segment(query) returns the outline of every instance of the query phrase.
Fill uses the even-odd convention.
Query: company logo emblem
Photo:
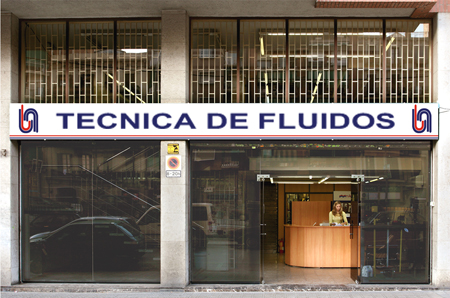
[[[29,133],[33,131],[37,133],[38,131],[38,114],[36,110],[34,109],[30,109],[24,110],[24,108],[22,104],[19,110],[19,127],[22,133]]]
[[[412,111],[412,121],[413,121],[412,125],[413,129],[416,133],[431,132],[432,130],[432,126],[431,122],[432,118],[431,112],[427,109],[423,108],[417,111],[417,105],[415,105],[413,110]]]

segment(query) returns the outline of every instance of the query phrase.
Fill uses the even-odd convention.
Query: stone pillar
[[[189,99],[189,19],[185,11],[162,11],[162,30],[161,53],[161,103],[187,103]]]
[[[433,148],[433,173],[432,177],[433,189],[433,200],[435,205],[432,210],[431,277],[432,275],[432,283],[437,286],[444,287],[450,286],[450,257],[449,253],[450,249],[450,169],[450,134],[445,131],[450,125],[450,112],[446,113],[444,109],[450,109],[450,85],[449,81],[450,75],[450,57],[447,52],[450,47],[450,39],[448,35],[450,28],[450,13],[438,13],[434,19],[433,27],[433,102],[439,102],[441,110],[439,121],[440,133],[439,141],[435,142]]]
[[[11,142],[9,138],[9,115],[10,103],[14,103],[19,102],[18,94],[19,88],[18,82],[19,78],[19,21],[17,17],[10,13],[2,13],[1,18],[1,77],[0,100],[0,193],[0,260],[1,286],[8,286],[19,282],[19,189],[19,148],[17,142]]]
[[[161,144],[161,287],[176,288],[184,288],[189,282],[189,199],[189,188],[188,149],[186,142],[174,141],[162,141]],[[169,143],[175,143],[179,144],[179,154],[169,156],[175,156],[181,159],[181,178],[166,178],[166,171],[169,167],[166,165],[167,147]]]
[[[184,288],[189,282],[189,194],[188,187],[189,183],[188,154],[187,141],[161,141],[161,287],[174,288]],[[188,103],[189,59],[189,19],[185,11],[162,11],[161,74],[161,103]],[[166,167],[167,146],[170,142],[179,144],[179,152],[177,156],[181,158],[181,178],[166,178]]]

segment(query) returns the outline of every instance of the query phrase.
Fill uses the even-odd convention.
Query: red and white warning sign
[[[170,156],[166,156],[166,177],[171,178],[181,177],[181,157],[177,155],[178,156],[172,156],[174,155]]]

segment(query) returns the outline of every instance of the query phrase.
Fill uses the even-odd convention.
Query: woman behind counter
[[[330,225],[341,224],[344,222],[346,223],[344,224],[348,224],[347,218],[345,213],[346,212],[342,211],[341,202],[337,201],[336,201],[333,206],[333,210],[329,212],[329,221]]]

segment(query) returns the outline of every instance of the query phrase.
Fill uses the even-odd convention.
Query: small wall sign
[[[181,157],[179,156],[166,156],[166,177],[169,178],[177,178],[181,177]]]
[[[167,151],[168,154],[179,154],[179,144],[172,143],[174,144],[168,144]]]

